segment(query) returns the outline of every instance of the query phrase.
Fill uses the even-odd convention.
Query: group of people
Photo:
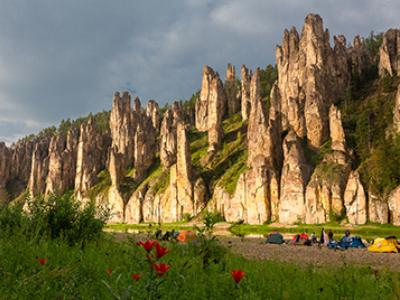
[[[310,246],[314,244],[321,246],[322,245],[326,245],[330,249],[338,249],[342,250],[350,248],[366,248],[362,241],[360,237],[351,236],[349,229],[345,231],[345,235],[338,241],[334,239],[334,235],[333,231],[329,229],[327,232],[322,228],[319,240],[317,236],[314,231],[310,236],[306,233],[297,234],[287,243],[295,245],[305,245]],[[285,243],[283,237],[280,233],[276,232],[269,235],[266,242],[274,244],[281,244]]]

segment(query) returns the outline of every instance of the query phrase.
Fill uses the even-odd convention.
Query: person
[[[329,241],[329,239],[323,227],[321,231],[320,242],[318,243],[322,244],[327,245]]]
[[[337,243],[334,239],[334,235],[332,231],[333,230],[328,230],[328,240],[327,245],[329,249],[336,249],[338,248],[338,244]]]
[[[348,230],[346,230],[344,235],[339,242],[339,244],[342,248],[346,249],[350,247],[351,246],[353,242],[353,238],[350,235],[350,231]]]
[[[315,232],[313,232],[310,237],[311,241],[313,244],[317,243],[317,238]]]

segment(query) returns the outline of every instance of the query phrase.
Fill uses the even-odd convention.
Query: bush
[[[224,220],[220,212],[212,212],[206,211],[203,217],[203,221],[204,225],[207,230],[212,230],[215,224]]]
[[[109,216],[108,210],[101,208],[97,209],[94,205],[90,203],[84,207],[80,202],[75,200],[71,193],[67,193],[61,196],[50,195],[47,199],[40,196],[33,200],[29,200],[27,203],[28,214],[23,211],[22,207],[18,206],[12,207],[8,206],[4,207],[0,210],[0,231],[1,235],[9,235],[22,234],[27,238],[32,240],[49,239],[64,239],[70,246],[77,245],[83,246],[89,241],[98,239],[102,233],[102,229]]]

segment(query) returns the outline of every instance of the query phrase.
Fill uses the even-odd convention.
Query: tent
[[[283,236],[278,232],[274,232],[274,233],[269,234],[267,238],[266,243],[273,244],[283,244],[284,242]]]
[[[356,237],[344,237],[338,242],[338,246],[345,249],[352,248],[365,248],[365,246],[362,241],[360,237],[354,236]]]
[[[195,239],[196,236],[194,232],[189,230],[181,230],[178,235],[176,239],[180,242],[185,243],[186,243]]]
[[[367,248],[369,252],[386,253],[398,253],[400,249],[400,247],[396,239],[391,237],[391,238],[377,238],[374,240],[374,244]]]

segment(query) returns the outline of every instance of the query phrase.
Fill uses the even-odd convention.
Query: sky
[[[112,93],[117,90],[129,90],[146,104],[149,99],[154,99],[162,106],[166,103],[190,97],[201,86],[201,71],[204,64],[210,65],[224,77],[227,63],[234,63],[238,72],[242,63],[251,68],[275,63],[275,46],[281,42],[283,30],[294,25],[300,32],[305,16],[309,13],[319,13],[332,34],[344,34],[350,42],[356,34],[368,35],[372,29],[376,32],[399,27],[400,0],[281,0],[277,1],[259,0],[45,0],[0,0],[0,141],[11,143],[19,138],[51,125],[56,125],[63,119],[74,118],[111,108]]]

